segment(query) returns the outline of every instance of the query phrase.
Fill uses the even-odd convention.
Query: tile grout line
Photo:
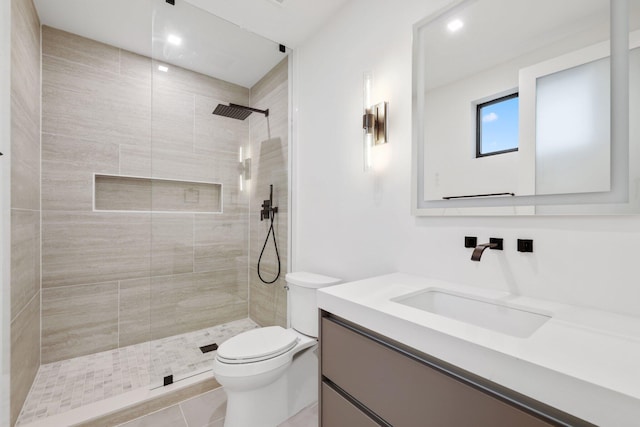
[[[133,143],[126,143],[122,144],[118,142],[105,141],[105,139],[98,139],[83,135],[81,136],[53,131],[43,130],[41,135],[46,135],[79,140],[95,143],[102,144],[109,143],[115,145],[122,145],[134,147],[139,147],[141,144]],[[142,139],[133,139],[133,141],[139,142],[143,142],[143,140],[146,144],[149,140],[140,138]],[[225,153],[231,153],[231,151],[227,150],[219,150]],[[167,151],[177,151],[175,150],[169,150]],[[50,160],[44,160],[47,161],[52,161]]]
[[[196,230],[196,215],[194,212],[192,220],[192,271],[195,275],[196,271],[196,261],[195,252],[196,236],[195,237]]]
[[[192,133],[193,131],[192,138],[192,154],[196,154],[196,93],[192,94],[193,98],[193,126]]]
[[[77,140],[84,141],[92,143],[101,144],[109,144],[121,146],[122,145],[132,147],[140,147],[140,144],[134,143],[124,143],[107,141],[90,137],[84,136],[79,136],[71,134],[56,132],[46,131],[44,130],[40,133],[43,135],[52,136]],[[46,160],[46,159],[42,161],[51,162],[62,162],[69,163],[69,161],[59,160]],[[132,141],[141,142],[146,141],[142,139],[138,140],[134,139]],[[225,153],[230,153],[230,151],[221,150]]]
[[[119,282],[119,279],[115,279],[110,281],[100,282],[94,282],[86,283],[74,284],[55,286],[47,286],[42,289],[43,291],[46,290],[66,289],[76,287],[86,286],[111,284],[115,282]],[[142,279],[147,276],[142,277],[136,277],[124,280],[133,280]]]
[[[120,315],[121,309],[120,311],[121,301],[121,282],[122,281],[118,280],[117,295],[117,347],[118,351],[121,348],[120,343],[121,340],[120,335]]]
[[[21,208],[11,207],[10,209],[11,211],[26,212],[30,212],[34,213],[37,212],[41,212],[41,210],[39,209],[35,209]]]
[[[40,140],[39,159],[39,211],[39,240],[39,294],[40,304],[38,312],[39,321],[38,348],[39,346],[38,363],[40,367],[42,364],[43,320],[43,247],[43,205],[42,201],[43,197],[42,188],[43,142],[43,90],[44,68],[44,62],[42,58],[43,54],[43,37],[42,24],[39,28],[40,44],[40,89],[39,87],[40,97],[39,103],[40,111],[39,136]],[[41,369],[38,366],[38,371]]]

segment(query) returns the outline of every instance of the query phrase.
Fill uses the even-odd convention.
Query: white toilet
[[[306,272],[296,272],[285,275],[289,290],[290,329],[274,326],[259,328],[242,333],[226,341],[219,346],[213,368],[214,377],[224,388],[227,395],[227,406],[224,427],[274,427],[318,399],[318,356],[317,352],[318,316],[316,293],[318,288],[339,284],[339,279]]]

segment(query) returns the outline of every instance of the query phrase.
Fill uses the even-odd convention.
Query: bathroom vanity
[[[511,295],[503,292],[481,289],[397,273],[331,287],[320,291],[318,297],[321,319],[320,339],[321,351],[321,426],[410,426],[423,425],[446,426],[473,425],[484,426],[609,425],[614,426],[637,425],[640,413],[640,319]]]

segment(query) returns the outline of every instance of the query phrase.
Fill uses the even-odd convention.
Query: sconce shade
[[[363,94],[364,114],[362,119],[363,135],[364,172],[371,170],[373,166],[373,159],[372,150],[375,145],[383,144],[388,141],[387,134],[387,122],[388,102],[372,105],[373,73],[368,71],[363,74]]]

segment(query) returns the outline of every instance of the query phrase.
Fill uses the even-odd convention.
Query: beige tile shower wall
[[[41,280],[40,259],[40,65],[40,23],[32,0],[11,0],[11,222],[11,278],[10,291],[11,323],[10,412],[11,426],[15,422],[40,364],[40,284]]]
[[[46,363],[193,330],[247,316],[248,196],[239,191],[238,172],[238,149],[249,142],[249,123],[211,115],[219,102],[249,103],[249,89],[169,65],[169,73],[156,71],[152,59],[45,26],[43,30],[42,226],[42,362]],[[222,187],[222,213],[207,213],[93,212],[94,174],[119,175],[220,183]]]
[[[287,302],[284,277],[286,273],[288,253],[287,249],[288,235],[288,137],[289,133],[288,94],[288,59],[284,59],[251,89],[251,103],[254,108],[269,109],[269,118],[253,113],[251,117],[251,142],[252,164],[250,234],[250,297],[249,312],[252,319],[263,326],[274,325],[286,326]],[[260,221],[259,212],[263,200],[269,198],[269,184],[273,184],[274,205],[279,208],[274,225],[280,258],[281,270],[280,278],[273,284],[263,284],[257,275],[257,264],[269,227],[269,221]],[[267,281],[273,280],[277,273],[277,262],[271,235],[260,265],[261,276]]]

